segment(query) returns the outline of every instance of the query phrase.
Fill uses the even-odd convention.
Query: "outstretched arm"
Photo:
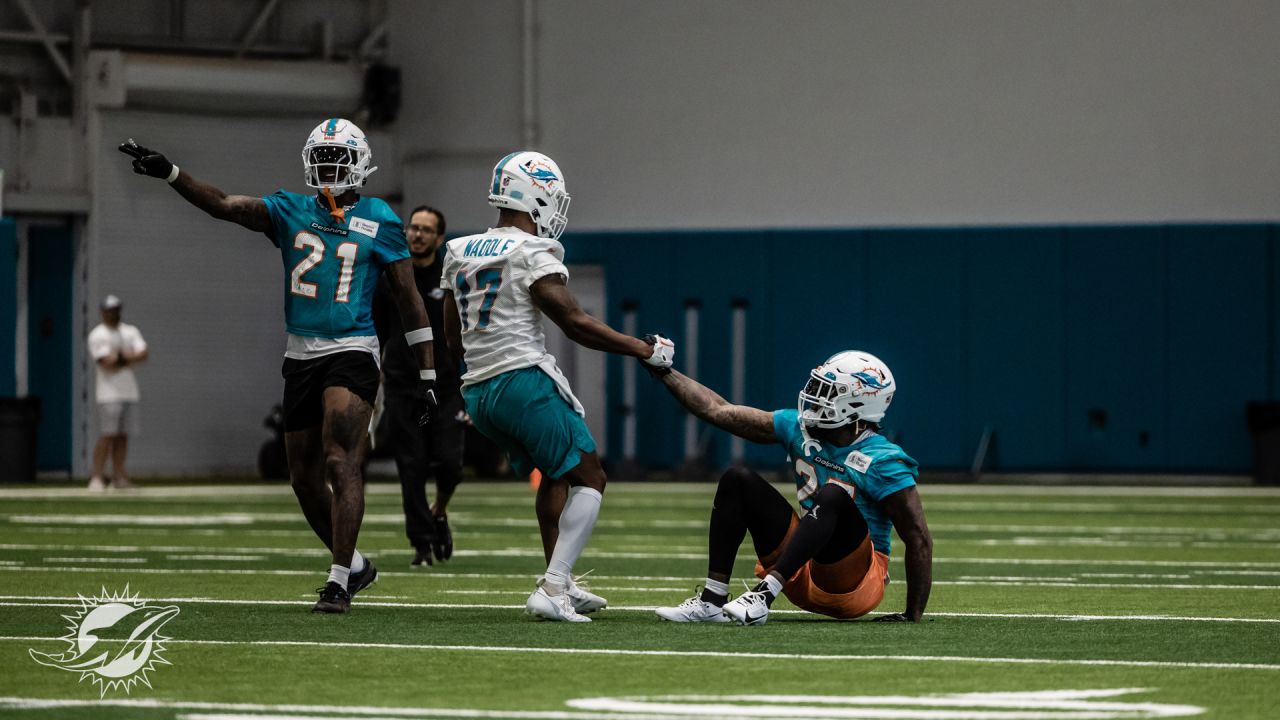
[[[233,222],[256,232],[268,232],[272,229],[270,216],[266,204],[261,198],[241,195],[229,195],[216,187],[200,181],[180,169],[160,153],[138,145],[131,139],[119,146],[119,150],[133,158],[133,168],[136,173],[166,180],[181,195],[189,202],[215,218]]]
[[[932,540],[916,487],[912,486],[894,493],[884,499],[882,503],[905,547],[904,557],[907,588],[906,610],[902,613],[878,619],[898,619],[918,622],[922,617],[930,595],[932,580]]]
[[[564,276],[559,274],[550,274],[539,279],[530,286],[531,297],[535,306],[552,320],[573,342],[591,349],[644,359],[653,354],[654,348],[643,340],[622,334],[582,310],[566,283]]]
[[[659,378],[677,401],[695,416],[721,429],[755,443],[766,444],[778,442],[774,430],[772,413],[751,407],[732,404],[710,389],[673,369]]]
[[[255,232],[269,232],[272,227],[266,204],[262,198],[242,195],[229,195],[217,188],[194,178],[185,171],[179,171],[179,175],[171,185],[182,197],[214,218],[235,223]]]

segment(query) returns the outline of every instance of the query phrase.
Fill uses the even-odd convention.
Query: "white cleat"
[[[769,614],[769,607],[766,600],[767,593],[760,591],[748,591],[726,604],[723,608],[723,613],[736,622],[744,626],[761,625],[767,622]]]
[[[580,614],[585,615],[607,607],[609,602],[602,597],[592,593],[584,587],[577,584],[576,580],[571,582],[565,593],[569,596],[575,611]]]
[[[661,619],[673,622],[690,623],[702,622],[717,623],[729,622],[721,607],[702,600],[700,594],[696,594],[674,607],[657,608],[656,613]]]
[[[537,583],[538,587],[529,597],[526,602],[526,613],[545,619],[555,621],[578,622],[591,622],[591,619],[579,613],[575,610],[573,601],[568,590],[554,595],[549,594],[545,588],[545,578],[540,578]]]
[[[103,492],[107,489],[107,485],[104,479],[100,476],[94,476],[89,479],[88,486],[88,490],[91,492]]]

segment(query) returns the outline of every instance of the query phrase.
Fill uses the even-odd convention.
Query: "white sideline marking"
[[[224,561],[247,562],[268,560],[267,556],[263,555],[240,554],[228,555],[206,554],[173,554],[166,555],[166,559],[173,560],[193,560],[216,561]]]
[[[1002,501],[932,500],[926,499],[925,504],[930,510],[938,511],[991,513],[1008,512],[1150,515],[1174,514],[1207,515],[1265,515],[1280,514],[1280,505],[1251,503],[1247,504],[1225,503],[1221,504],[1159,503],[1145,504],[1078,501],[1074,502]]]
[[[1207,568],[1222,574],[1232,574],[1225,568],[1271,569],[1280,571],[1280,561],[1242,561],[1140,560],[1067,558],[944,557],[935,557],[932,562],[939,564],[1107,566],[1198,568]],[[139,553],[144,552],[201,553],[207,552],[326,557],[331,554],[325,548],[293,548],[271,547],[164,545],[96,545],[91,549],[101,552]],[[85,545],[68,544],[0,543],[0,550],[61,551],[84,551]],[[495,550],[457,550],[454,555],[477,557],[521,555],[543,557],[540,551],[522,548],[507,548]],[[368,552],[374,556],[407,554],[407,549],[397,548],[367,548]],[[673,559],[669,554],[631,553],[624,557],[639,559]],[[612,557],[618,554],[600,553],[588,549],[584,557]],[[901,563],[902,557],[895,555],[890,557],[890,562]],[[700,552],[694,559],[705,560],[705,552]],[[305,532],[308,537],[314,537],[309,530]],[[683,559],[686,554],[680,553],[678,559]],[[12,561],[0,561],[2,565]],[[362,530],[361,536],[368,534]]]
[[[1280,498],[1280,488],[1246,487],[1203,487],[1108,485],[1038,485],[940,484],[926,483],[920,486],[922,494],[929,496],[974,496],[1083,497],[1195,498]],[[12,499],[78,499],[98,502],[204,498],[224,498],[229,500],[246,495],[271,496],[294,499],[289,486],[284,482],[272,485],[253,483],[203,483],[158,487],[143,486],[124,496],[90,494],[85,488],[78,486],[55,488],[0,488],[0,501]],[[647,483],[630,486],[617,482],[609,488],[610,497],[630,497],[631,492],[643,497],[645,493],[655,490],[668,495],[706,495],[708,502],[716,487],[713,482],[701,483]],[[517,482],[486,483],[486,494],[533,499],[526,484]],[[391,483],[371,483],[366,485],[366,494],[398,496],[401,488]],[[1070,480],[1072,476],[1061,475],[1062,480]],[[778,488],[787,488],[786,483],[779,483]]]
[[[1273,624],[1280,623],[1280,618],[1249,618],[1202,616],[1066,614],[1037,613],[947,612],[930,611],[926,615],[933,617],[1018,619],[1050,619],[1075,622],[1084,621],[1154,621],[1252,623]],[[394,602],[372,602],[360,601],[358,607],[424,609],[488,609],[511,610],[523,609],[524,604]],[[222,605],[285,605],[304,606],[312,604],[313,600],[233,599],[182,596],[157,598],[143,597],[146,601]],[[81,607],[80,599],[68,596],[0,595],[0,606],[25,607]],[[660,606],[633,606],[609,605],[609,611],[652,612]],[[812,615],[806,611],[795,609],[773,609],[771,614]],[[505,594],[528,594],[524,591],[484,591],[488,595]],[[403,596],[360,595],[361,598],[385,597],[390,598]],[[887,615],[889,611],[874,611],[871,615]],[[689,592],[686,588],[670,592]]]
[[[187,720],[334,720],[349,716],[379,718],[453,718],[500,718],[542,720],[589,720],[605,718],[612,720],[662,720],[663,716],[650,714],[624,714],[571,711],[514,711],[438,708],[407,708],[363,706],[268,705],[264,704],[179,701],[165,701],[149,699],[72,700],[8,697],[0,697],[0,706],[21,709],[37,709],[91,707],[116,707],[142,709],[159,709],[216,711],[211,713],[182,714],[177,717]],[[301,715],[297,713],[314,713],[314,715]]]
[[[1132,535],[1139,534],[1190,536],[1206,534],[1236,535],[1241,534],[1256,534],[1271,537],[1280,537],[1280,530],[1272,528],[1210,527],[1137,526],[1108,525],[1104,527],[1084,525],[1008,525],[931,523],[930,527],[932,531],[959,532],[980,532],[989,533],[994,529],[1012,533],[1077,533],[1084,534],[1095,533],[1103,535]]]
[[[919,695],[853,696],[775,695],[675,695],[579,698],[566,702],[572,708],[610,712],[648,713],[665,718],[706,717],[824,719],[849,718],[915,720],[1103,720],[1118,720],[1122,718],[1167,718],[1204,714],[1205,707],[1147,702],[1118,702],[1109,698],[1151,690],[1146,688],[1119,688],[1096,690],[1061,690],[1018,692],[979,692]]]
[[[1100,588],[1189,590],[1280,590],[1280,584],[1268,585],[1161,583],[1115,583],[1081,582],[1064,578],[1049,578],[1050,582],[1039,579],[1032,581],[972,580],[935,580],[932,585],[1019,587],[1046,587],[1083,589]],[[129,567],[128,572],[136,574],[174,575],[277,575],[288,576],[305,575],[316,576],[318,571],[306,570],[213,568],[184,568],[170,569]],[[106,567],[47,566],[0,566],[0,571],[37,572],[100,573],[113,568]],[[391,577],[444,577],[427,571],[416,571],[379,573]],[[608,553],[590,553],[587,557],[608,558],[616,556]],[[460,574],[452,577],[471,578],[481,578],[490,576]],[[535,555],[540,558],[544,555],[539,552]],[[535,577],[531,574],[517,577]]]
[[[1111,583],[1081,582],[1068,579],[1056,582],[1036,580],[1003,581],[999,580],[954,580],[934,581],[932,585],[983,586],[1039,587],[1074,588],[1088,589],[1099,588],[1144,589],[1209,590],[1280,590],[1280,585],[1201,584],[1179,583],[1160,584],[1154,583]]]
[[[948,545],[975,545],[989,547],[1000,547],[1013,546],[1017,547],[1050,546],[1056,547],[1066,545],[1094,548],[1173,548],[1252,549],[1274,550],[1277,546],[1275,542],[1256,542],[1251,540],[1233,541],[1177,540],[1116,540],[1098,537],[1030,537],[1023,536],[1008,538],[947,538]]]
[[[690,587],[664,587],[648,588],[614,587],[591,585],[592,591],[609,592],[631,592],[690,593]],[[529,596],[530,590],[441,590],[439,594],[460,595],[508,595]]]
[[[41,560],[46,563],[112,563],[135,564],[143,564],[147,562],[147,558],[119,557],[115,558],[105,557],[45,557]]]
[[[0,697],[0,707],[35,709],[98,707],[217,711],[178,715],[185,720],[326,720],[337,717],[379,717],[412,718],[449,717],[482,718],[527,718],[539,720],[584,720],[588,718],[610,718],[614,720],[655,720],[713,716],[721,717],[860,718],[945,719],[992,720],[999,718],[1024,720],[1078,718],[1143,718],[1176,717],[1204,713],[1204,707],[1145,702],[1119,702],[1109,699],[1137,692],[1150,692],[1145,688],[1119,688],[1099,690],[1060,690],[1021,692],[957,693],[943,695],[897,696],[676,695],[580,698],[567,701],[568,706],[594,712],[567,711],[501,710],[352,706],[274,705],[251,703],[222,703],[144,699],[75,700]]]
[[[767,659],[813,661],[875,660],[882,661],[978,663],[991,664],[1093,666],[1138,667],[1181,669],[1215,669],[1280,671],[1280,664],[1086,659],[1018,658],[1000,657],[857,654],[825,654],[703,651],[647,650],[607,648],[570,648],[396,643],[361,643],[334,641],[259,640],[247,641],[169,639],[165,644],[178,644],[245,647],[305,647],[480,652],[490,652],[647,657],[704,657],[734,659]],[[52,642],[66,639],[61,637],[20,636],[0,636],[0,641],[33,642]],[[122,640],[99,639],[99,642],[126,642]]]
[[[1280,498],[1280,488],[1258,487],[1210,487],[1108,486],[980,485],[944,485],[927,483],[921,486],[921,493],[927,495],[979,495],[983,496],[998,495],[1021,496],[1123,497],[1134,496],[1145,498],[1155,497],[1176,498]]]
[[[223,512],[206,514],[19,514],[8,515],[7,520],[13,524],[93,526],[200,526],[220,525],[243,526],[258,523],[294,523],[301,519],[300,513],[248,512]],[[706,520],[644,520],[632,521],[605,519],[596,521],[596,528],[656,527],[700,529],[706,526]],[[536,518],[481,518],[462,512],[450,514],[458,519],[459,524],[480,527],[538,527]],[[370,513],[363,516],[362,525],[404,525],[404,513]]]

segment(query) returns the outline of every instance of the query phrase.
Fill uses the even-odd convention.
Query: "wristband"
[[[436,381],[436,371],[433,369],[419,369],[419,379],[425,381]]]
[[[172,164],[172,169],[170,173],[166,178],[166,182],[172,184],[178,177],[180,172],[179,168],[176,164]]]
[[[407,344],[411,346],[417,344],[424,342],[428,342],[433,340],[433,332],[431,327],[424,327],[404,333]]]

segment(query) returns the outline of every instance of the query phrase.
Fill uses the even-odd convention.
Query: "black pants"
[[[826,484],[815,496],[815,505],[822,513],[807,512],[803,518],[798,518],[789,501],[758,474],[750,470],[734,468],[727,471],[721,477],[713,503],[709,532],[709,554],[708,573],[730,575],[739,547],[750,532],[757,558],[767,567],[774,567],[785,577],[790,577],[808,560],[826,564],[836,563],[856,551],[868,536],[868,527],[849,494],[835,484]]]
[[[406,520],[406,534],[411,546],[422,552],[430,552],[435,525],[430,509],[426,487],[427,481],[434,476],[438,488],[450,491],[460,483],[465,433],[465,424],[458,418],[464,411],[464,401],[458,392],[442,395],[434,420],[426,427],[418,426],[415,411],[415,399],[412,393],[388,389],[385,399],[385,409],[394,457],[401,484],[403,507]]]

